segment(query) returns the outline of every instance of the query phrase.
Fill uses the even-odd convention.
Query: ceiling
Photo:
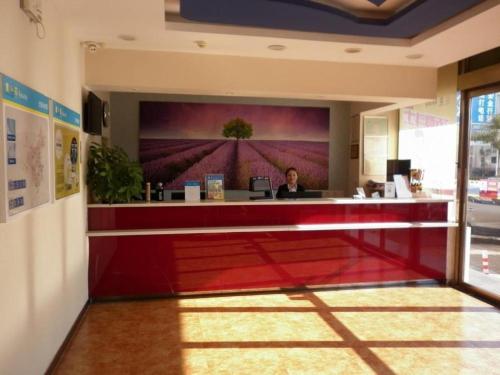
[[[387,18],[393,15],[402,9],[418,0],[380,0],[376,1],[364,0],[310,0],[313,2],[320,3],[329,6],[335,7],[350,13],[358,17],[369,18]]]
[[[492,48],[500,46],[500,0],[486,0],[411,38],[393,38],[291,30],[247,26],[227,25],[191,21],[179,16],[182,3],[176,0],[55,0],[60,13],[65,16],[77,37],[82,41],[90,40],[104,43],[105,48],[129,49],[272,58],[310,60],[432,67],[439,67]],[[347,9],[357,17],[385,18],[392,17],[406,7],[411,6],[416,1],[402,0],[387,0],[378,7],[367,0],[314,0],[317,5]],[[299,2],[303,0],[244,0],[249,4],[257,2]],[[286,46],[284,51],[273,51],[266,47],[275,44]],[[346,48],[360,48],[361,52],[353,54],[345,53]],[[135,41],[123,41],[119,36],[134,36]],[[418,59],[408,59],[409,55],[423,55]],[[202,49],[195,41],[204,41],[205,45]],[[218,0],[202,1],[212,4]]]
[[[387,8],[386,16],[382,18],[378,8],[383,6],[386,1],[359,0],[354,2],[341,1],[281,0],[180,0],[180,15],[189,20],[199,22],[278,29],[375,37],[396,38],[412,38],[482,2],[482,0],[433,0],[397,1],[392,3],[392,8]],[[363,16],[358,15],[360,10],[364,12]],[[374,13],[378,17],[371,17]]]

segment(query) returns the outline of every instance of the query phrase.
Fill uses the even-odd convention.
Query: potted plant
[[[124,150],[116,146],[110,147],[102,145],[93,142],[89,150],[88,168],[87,177],[87,183],[95,200],[102,203],[125,203],[130,202],[133,197],[141,198],[140,197],[142,191],[143,175],[142,169],[138,163],[130,161],[128,156]]]

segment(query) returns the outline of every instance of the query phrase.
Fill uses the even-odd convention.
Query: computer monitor
[[[394,159],[392,160],[387,160],[387,164],[386,181],[390,182],[394,181],[393,175],[406,175],[410,179],[411,159]]]
[[[286,192],[281,192],[279,198],[282,199],[292,199],[311,198],[322,198],[322,192],[320,191],[308,191],[290,192],[284,191]]]
[[[264,192],[264,196],[255,196],[249,198],[253,200],[258,199],[273,199],[272,186],[270,177],[266,176],[252,176],[249,181],[249,191],[254,192]]]

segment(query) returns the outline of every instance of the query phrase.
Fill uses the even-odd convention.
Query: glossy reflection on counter
[[[495,308],[450,288],[428,286],[424,287],[400,287],[344,289],[334,291],[304,292],[169,299],[129,302],[100,303],[91,305],[82,323],[55,371],[56,374],[204,374],[460,374],[498,374],[500,353],[500,313]]]
[[[448,204],[444,202],[422,203],[383,203],[333,204],[327,201],[323,204],[307,204],[295,205],[292,200],[291,204],[275,205],[256,204],[240,205],[185,206],[117,207],[113,206],[99,207],[89,207],[88,212],[89,231],[108,230],[186,228],[287,225],[375,222],[404,222],[447,221],[447,210]]]
[[[124,296],[162,295],[183,292],[197,292],[291,287],[296,288],[310,286],[431,279],[445,280],[447,228],[409,228],[400,229],[234,233],[183,235],[158,235],[140,236],[90,237],[89,280],[90,297],[94,298]]]

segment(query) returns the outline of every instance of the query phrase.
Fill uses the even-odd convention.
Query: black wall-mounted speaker
[[[103,103],[101,99],[96,95],[92,92],[89,92],[85,106],[84,115],[85,113],[84,122],[84,132],[94,135],[102,135],[103,111]]]

